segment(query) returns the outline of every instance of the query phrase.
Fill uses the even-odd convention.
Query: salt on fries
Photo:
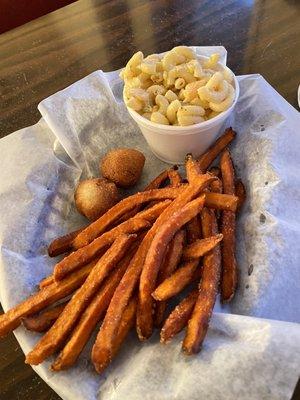
[[[194,308],[196,301],[198,297],[198,289],[195,289],[185,298],[180,302],[170,314],[166,320],[161,330],[160,339],[161,343],[166,343],[168,342],[187,325],[188,321],[190,318]]]
[[[237,283],[237,265],[235,255],[235,234],[236,216],[234,211],[223,211],[221,219],[221,230],[223,235],[222,252],[222,268],[221,291],[221,298],[224,303],[230,301],[234,294]],[[235,194],[235,179],[233,166],[230,154],[228,150],[224,150],[220,159],[220,166],[223,183],[223,189],[225,193],[233,195]]]
[[[137,316],[137,329],[139,338],[142,340],[146,339],[151,336],[153,329],[153,299],[151,295],[154,289],[158,274],[167,246],[174,235],[177,231],[179,229],[200,212],[203,207],[205,198],[203,195],[186,204],[183,208],[179,209],[169,220],[165,222],[163,226],[159,229],[154,237],[147,254],[143,268],[140,281],[139,298]]]
[[[60,348],[76,323],[84,310],[88,305],[90,301],[100,287],[101,284],[108,274],[122,258],[136,237],[136,235],[123,235],[118,237],[114,243],[110,248],[96,264],[81,287],[76,292],[50,330],[45,334],[26,357],[26,362],[32,365],[36,365],[40,363]]]
[[[182,347],[187,354],[193,354],[199,352],[207,331],[209,322],[217,295],[221,271],[221,257],[219,245],[218,245],[208,254],[204,256],[201,280],[199,286],[199,292],[192,315],[188,322],[187,330]],[[202,230],[204,237],[209,237],[218,233],[217,224],[214,211],[206,208],[203,209],[201,217],[202,221]]]
[[[66,304],[67,303],[63,303],[58,305],[47,310],[43,311],[37,315],[34,315],[30,317],[25,317],[22,319],[22,323],[25,327],[28,330],[41,333],[46,331],[50,328],[60,315],[64,309]]]
[[[237,208],[237,212],[239,212],[243,206],[244,203],[246,199],[246,192],[245,187],[241,180],[237,180],[235,184],[235,195],[237,196],[238,200]]]
[[[203,239],[199,239],[195,241],[189,245],[185,248],[182,255],[183,259],[187,260],[190,259],[196,259],[201,257],[211,250],[223,239],[223,235],[222,234],[218,234],[218,235]]]
[[[174,167],[168,170],[168,175],[170,182],[170,186],[172,187],[176,187],[180,185],[181,181],[181,177],[177,169],[177,166],[174,166]]]
[[[72,250],[73,241],[77,236],[83,229],[79,229],[79,230],[74,231],[62,236],[55,239],[51,242],[48,248],[48,254],[50,257],[54,257]]]
[[[103,317],[116,288],[125,272],[133,255],[131,250],[128,255],[122,260],[110,276],[108,276],[104,284],[88,306],[82,315],[69,340],[55,361],[52,365],[52,369],[56,371],[68,368],[75,363],[83,348],[89,339],[96,325]]]
[[[235,226],[236,216],[246,198],[245,188],[241,181],[236,181],[231,158],[227,147],[236,135],[230,127],[206,153],[196,160],[189,154],[186,159],[186,179],[182,179],[176,166],[164,171],[147,186],[144,192],[137,193],[119,202],[97,220],[84,228],[53,240],[48,250],[50,256],[68,253],[55,267],[53,273],[41,281],[39,291],[0,317],[0,336],[4,336],[22,324],[29,330],[45,333],[26,358],[27,363],[36,365],[51,355],[60,351],[51,368],[56,372],[71,367],[77,360],[99,322],[100,328],[93,346],[91,357],[95,368],[99,373],[105,369],[116,355],[131,328],[135,325],[139,338],[144,340],[150,337],[155,327],[162,327],[160,335],[161,343],[167,343],[181,330],[186,329],[183,347],[185,354],[193,354],[199,351],[205,337],[219,287],[223,301],[230,301],[235,293],[238,273],[235,257]],[[166,302],[180,294],[184,288],[188,293],[165,319]],[[211,167],[212,162],[220,155],[220,165]],[[217,224],[216,216],[220,216],[220,233]]]
[[[182,254],[184,246],[185,238],[185,231],[181,228],[174,236],[167,248],[164,260],[158,276],[158,282],[161,283],[173,273],[177,267],[180,261]],[[158,328],[162,324],[166,307],[166,301],[161,301],[156,304],[155,309],[154,323]]]
[[[60,280],[66,276],[69,273],[90,261],[90,260],[94,258],[104,249],[109,245],[114,242],[114,240],[122,234],[134,233],[147,228],[151,226],[150,222],[153,222],[170,203],[167,199],[166,201],[157,204],[149,209],[142,211],[135,216],[117,226],[94,240],[86,246],[75,251],[65,258],[54,267],[54,274],[55,280]]]
[[[58,283],[54,282],[28,298],[4,314],[0,315],[0,337],[4,336],[9,332],[17,328],[21,323],[21,319],[27,316],[32,315],[53,304],[57,301],[62,299],[74,292],[77,288],[81,286],[95,265],[97,261],[95,260],[74,273],[64,280]]]
[[[181,292],[185,287],[191,283],[200,276],[201,271],[200,267],[198,273],[196,273],[199,264],[199,260],[192,260],[184,263],[169,277],[164,280],[155,290],[152,294],[152,296],[155,300],[164,301],[169,299],[175,296]]]

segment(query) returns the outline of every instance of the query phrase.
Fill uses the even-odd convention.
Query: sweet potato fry
[[[177,187],[181,184],[181,180],[182,180],[180,175],[178,171],[178,168],[175,164],[172,169],[171,167],[168,171],[168,175],[170,182],[170,186],[173,187]]]
[[[237,212],[239,212],[243,206],[244,203],[246,199],[246,190],[244,185],[241,180],[237,180],[235,186],[235,195],[238,197]]]
[[[233,195],[214,193],[205,193],[205,206],[209,208],[213,208],[219,210],[224,210],[235,211],[237,207],[238,199],[237,197]]]
[[[221,260],[220,247],[218,244],[211,252],[204,256],[203,263],[202,276],[199,287],[199,294],[191,317],[189,320],[186,334],[182,346],[184,351],[188,354],[194,354],[199,352],[207,331],[209,322],[215,302],[218,291],[221,269]],[[218,231],[216,219],[214,211],[204,208],[201,215],[202,223],[202,229],[204,238],[210,237],[212,235],[216,235]]]
[[[221,298],[222,302],[228,302],[233,298],[237,283],[237,273],[238,275],[235,253],[235,242],[236,216],[235,212],[229,211],[223,211],[221,219],[221,230],[223,235],[222,250],[222,265],[221,288]],[[235,195],[235,183],[234,170],[229,151],[226,150],[221,154],[220,165],[222,176],[224,192],[231,195]]]
[[[197,180],[201,172],[199,168],[197,160],[194,159],[191,153],[188,153],[185,158],[186,180],[187,182],[192,183]],[[199,226],[197,223],[197,217],[198,219],[197,215],[195,218],[188,222],[187,227],[187,238],[188,242],[194,241],[195,240],[199,238],[201,233],[199,229],[200,224]]]
[[[106,358],[111,359],[118,328],[124,310],[132,294],[138,283],[148,249],[158,228],[166,221],[167,221],[174,212],[179,209],[196,196],[211,182],[211,176],[206,175],[202,175],[194,186],[185,187],[176,200],[174,200],[168,208],[161,214],[145,236],[116,290],[112,299],[94,345],[93,354],[93,358],[94,362]]]
[[[134,326],[135,320],[136,311],[137,303],[137,298],[135,297],[130,300],[130,301],[125,309],[120,322],[116,339],[113,350],[113,357],[116,355],[121,346],[121,345],[129,332],[130,329]]]
[[[113,349],[111,358],[115,357],[129,332],[132,327],[134,326],[136,313],[137,300],[135,296],[127,305],[122,316],[116,337]],[[93,352],[92,350],[92,358],[96,371],[100,373],[107,367],[111,360],[107,359],[100,360],[96,357],[94,361]]]
[[[198,178],[198,177],[201,173],[200,169],[198,165],[198,162],[193,158],[192,154],[187,154],[185,158],[185,163],[186,173],[187,179],[189,183],[193,183],[194,180]]]
[[[110,209],[97,220],[85,228],[82,232],[78,234],[73,243],[73,248],[78,249],[85,246],[103,233],[110,226],[114,224],[122,215],[131,210],[136,206],[153,200],[175,199],[184,189],[182,188],[165,188],[163,189],[155,189],[137,193],[122,200]]]
[[[199,239],[186,247],[184,250],[182,255],[184,260],[198,259],[207,253],[211,250],[223,239],[223,235],[222,234],[218,234],[218,235],[213,236],[203,239]]]
[[[64,280],[57,283],[52,283],[35,294],[31,296],[15,307],[11,309],[4,314],[0,315],[0,337],[4,336],[19,326],[21,322],[21,319],[29,315],[36,313],[62,299],[74,292],[77,288],[81,286],[84,281],[97,262],[97,260],[95,260],[74,273]]]
[[[235,195],[235,178],[234,169],[229,151],[226,148],[222,153],[220,159],[220,166],[223,184],[224,193],[227,194],[231,195]]]
[[[198,216],[197,216],[192,219],[186,224],[187,237],[187,241],[189,244],[192,243],[201,237],[201,228],[200,221]]]
[[[43,289],[45,287],[50,285],[50,284],[54,283],[54,276],[52,275],[50,275],[46,277],[40,281],[39,285],[39,289]]]
[[[216,180],[212,182],[210,187],[212,192],[222,194],[223,190],[222,181],[220,179],[216,179]]]
[[[152,296],[155,300],[162,301],[167,300],[181,292],[184,288],[195,280],[195,278],[200,276],[199,272],[196,275],[196,271],[201,269],[198,266],[200,260],[191,260],[193,261],[188,261],[184,263],[169,277],[162,282],[155,290],[152,294]]]
[[[53,324],[57,319],[62,312],[65,307],[66,303],[62,303],[50,309],[43,311],[39,314],[23,318],[22,322],[26,329],[31,331],[38,332],[46,332]]]
[[[219,179],[217,179],[211,183],[210,188],[211,192],[216,193],[222,194],[223,192],[223,187],[222,180],[218,178]],[[219,219],[221,214],[220,210],[216,210],[216,216],[219,221]]]
[[[146,257],[141,276],[139,290],[139,297],[137,315],[137,329],[140,340],[143,340],[151,336],[153,329],[153,298],[151,295],[155,288],[158,274],[167,246],[174,235],[179,229],[200,212],[203,207],[205,196],[203,195],[188,203],[186,205],[171,216],[157,232],[152,242]]]
[[[72,244],[75,237],[85,228],[81,228],[73,232],[71,232],[63,236],[57,238],[53,240],[50,244],[48,248],[48,254],[50,257],[54,257],[72,250]]]
[[[201,156],[198,161],[198,164],[201,171],[205,172],[214,160],[228,145],[235,137],[236,133],[233,131],[231,127],[226,129],[223,135],[219,138],[216,141],[208,150],[208,151]]]
[[[173,273],[177,267],[182,255],[183,248],[185,240],[185,231],[182,229],[177,232],[174,236],[170,243],[167,251],[160,271],[158,277],[158,283],[161,283]],[[163,321],[166,307],[166,302],[162,301],[157,303],[155,309],[155,313],[154,322],[155,326],[160,327]]]
[[[169,170],[164,170],[145,187],[144,191],[147,191],[155,189],[159,189],[165,182],[169,177],[169,173],[168,175]]]
[[[178,171],[178,169],[177,165],[174,165],[173,167],[168,170],[167,169],[169,180],[169,184],[165,187],[179,187],[181,184],[181,177]],[[146,209],[152,206],[157,203],[157,201],[153,201],[149,203],[145,206]]]
[[[136,238],[136,235],[122,235],[116,239],[113,244],[97,263],[90,273],[86,280],[73,296],[58,319],[46,334],[40,340],[26,357],[26,363],[33,365],[39,364],[61,347],[85,309],[88,305],[103,281],[109,273],[122,258],[130,246]]]
[[[110,276],[108,276],[97,294],[93,299],[82,315],[63,350],[60,353],[58,357],[52,365],[52,369],[56,371],[68,368],[74,364],[90,337],[96,325],[103,317],[105,313],[116,288],[125,272],[134,253],[133,253],[132,249],[127,256],[122,260]]]
[[[185,298],[180,302],[170,314],[166,320],[161,330],[160,335],[160,343],[167,343],[178,333],[186,326],[191,316],[197,299],[199,294],[198,289],[195,289]]]
[[[170,205],[171,201],[166,199],[165,201],[161,202],[146,210],[142,211],[129,220],[122,223],[111,230],[105,233],[86,246],[77,250],[66,257],[55,266],[54,271],[54,277],[56,281],[63,279],[65,276],[81,266],[85,264],[96,256],[104,252],[107,247],[119,236],[122,234],[139,232],[137,231],[150,227],[150,223],[158,217],[164,209]]]

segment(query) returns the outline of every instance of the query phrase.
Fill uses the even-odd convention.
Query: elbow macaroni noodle
[[[199,60],[193,50],[184,46],[178,46],[163,55],[154,54],[144,57],[141,51],[134,54],[120,74],[125,83],[123,94],[126,105],[153,122],[166,125],[174,125],[185,126],[199,123],[213,118],[230,107],[234,101],[235,95],[235,90],[233,86],[233,73],[226,67],[220,70],[218,65],[219,55],[215,54],[205,61]]]

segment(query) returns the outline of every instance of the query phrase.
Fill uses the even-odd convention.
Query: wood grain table
[[[228,64],[238,74],[258,73],[263,75],[269,82],[288,102],[297,107],[297,87],[300,82],[300,54],[299,50],[300,26],[300,2],[296,0],[255,0],[209,0],[205,1],[193,0],[161,0],[151,1],[133,0],[127,1],[81,0],[0,36],[0,137],[37,122],[40,117],[37,106],[41,100],[97,69],[108,71],[123,67],[130,54],[141,49],[145,54],[165,51],[178,44],[195,45],[224,45],[228,51]],[[13,336],[0,341],[0,400],[60,399],[33,371],[29,366],[24,365],[24,356]],[[299,384],[292,399],[300,399],[300,389]]]

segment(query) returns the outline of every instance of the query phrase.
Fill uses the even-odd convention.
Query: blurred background
[[[76,0],[15,0],[17,1],[9,0],[0,0],[0,33],[8,31],[14,28],[22,25],[30,21],[48,13],[56,10],[75,1]]]

